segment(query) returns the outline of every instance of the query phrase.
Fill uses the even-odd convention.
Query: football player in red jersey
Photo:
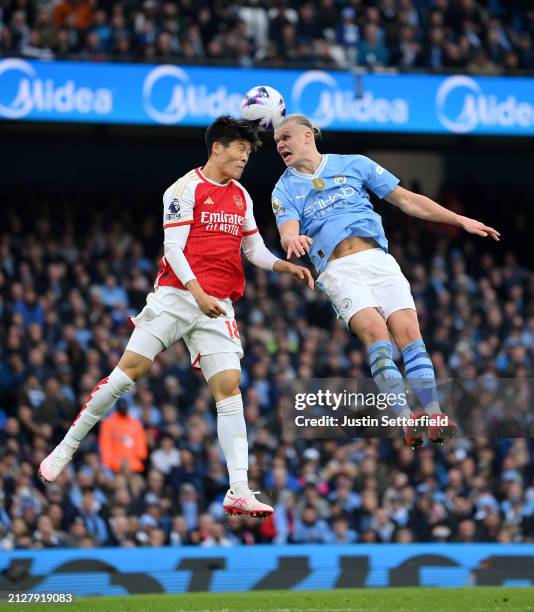
[[[164,253],[153,291],[147,297],[147,304],[140,314],[132,320],[135,328],[124,353],[115,369],[95,386],[61,443],[40,463],[39,474],[45,482],[53,482],[71,460],[81,441],[89,431],[112,407],[117,399],[132,390],[137,380],[147,372],[157,354],[183,338],[191,354],[192,365],[201,369],[216,402],[218,437],[226,458],[231,486],[223,502],[226,512],[264,517],[272,513],[272,508],[258,501],[248,485],[248,443],[240,388],[240,359],[243,353],[232,305],[243,293],[245,283],[241,257],[241,248],[250,262],[265,270],[289,273],[313,287],[313,279],[308,269],[277,258],[266,248],[256,225],[250,196],[239,181],[250,155],[260,144],[257,128],[249,122],[222,116],[206,129],[208,160],[204,167],[194,169],[178,180],[165,191],[163,201]]]

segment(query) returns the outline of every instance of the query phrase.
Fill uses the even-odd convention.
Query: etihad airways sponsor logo
[[[356,190],[351,186],[346,186],[342,187],[339,187],[334,191],[324,196],[316,198],[311,204],[304,209],[303,214],[305,218],[307,218],[315,215],[324,216],[328,214],[333,209],[342,208],[345,201],[349,199],[356,194]]]

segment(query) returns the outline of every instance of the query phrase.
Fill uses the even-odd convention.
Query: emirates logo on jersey
[[[233,198],[234,202],[239,210],[242,210],[243,208],[243,200],[241,196],[239,195],[234,195]]]
[[[200,217],[200,223],[204,226],[206,231],[220,232],[236,236],[240,236],[240,229],[244,222],[244,216],[236,213],[214,212],[202,211]]]

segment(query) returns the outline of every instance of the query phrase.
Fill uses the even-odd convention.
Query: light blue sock
[[[425,411],[430,414],[441,412],[439,405],[434,369],[429,355],[422,339],[418,339],[408,344],[400,351],[404,362],[406,378],[410,383],[422,406]]]
[[[367,348],[368,352],[371,372],[375,383],[381,393],[394,394],[397,398],[397,400],[389,404],[397,416],[405,410],[409,409],[406,398],[404,382],[401,373],[395,364],[392,359],[392,346],[390,341],[382,340],[372,344]]]

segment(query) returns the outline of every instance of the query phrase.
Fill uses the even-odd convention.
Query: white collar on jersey
[[[226,187],[227,186],[232,183],[233,183],[237,182],[233,179],[231,179],[226,183],[218,183],[212,180],[205,176],[206,175],[202,172],[203,166],[196,169],[203,180],[216,186]]]
[[[322,156],[322,160],[315,172],[312,174],[304,173],[297,171],[294,167],[290,168],[290,172],[291,171],[300,177],[312,179],[316,177],[323,170],[325,165],[326,165],[328,156],[327,154],[323,154]]]

